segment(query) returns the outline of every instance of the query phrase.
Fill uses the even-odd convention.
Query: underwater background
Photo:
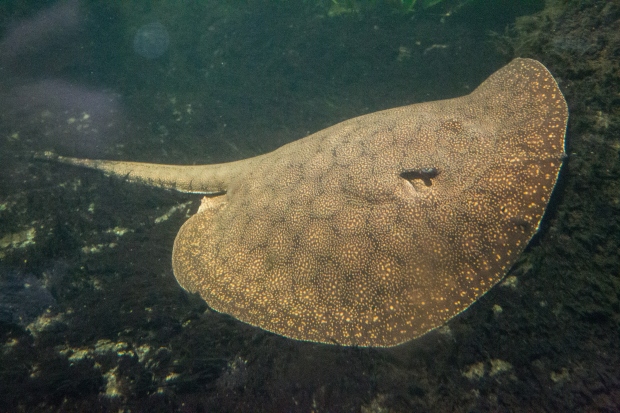
[[[0,412],[106,411],[159,412],[347,412],[620,411],[620,2],[598,0],[442,0],[155,1],[112,2],[3,0],[0,11]],[[96,172],[33,160],[31,153],[48,149],[69,156],[180,164],[228,162],[261,154],[351,117],[403,105],[465,95],[514,57],[533,57],[549,67],[568,101],[567,159],[540,231],[505,280],[441,329],[391,349],[343,347],[295,341],[260,330],[209,309],[200,297],[185,293],[174,280],[171,264],[172,242],[182,223],[198,209],[200,197],[127,183]]]

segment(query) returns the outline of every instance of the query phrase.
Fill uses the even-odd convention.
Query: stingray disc
[[[181,286],[202,296],[212,308],[269,331],[295,339],[344,345],[393,346],[435,329],[472,304],[503,277],[536,232],[557,179],[564,154],[564,139],[568,113],[566,103],[552,75],[537,61],[518,58],[492,75],[468,96],[391,109],[348,120],[259,157],[248,159],[222,196],[205,200],[199,212],[184,224],[177,237],[173,254],[174,273]]]

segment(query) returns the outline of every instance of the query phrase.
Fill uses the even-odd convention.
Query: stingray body
[[[163,165],[56,157],[61,162],[94,168],[137,182],[189,192],[208,193],[198,211],[180,229],[173,248],[173,271],[180,285],[186,290],[199,293],[212,308],[269,331],[295,339],[357,346],[393,346],[424,334],[466,309],[503,277],[536,232],[557,179],[564,155],[564,139],[568,112],[564,98],[551,74],[537,61],[518,58],[494,74],[468,96],[389,109],[348,120],[263,155],[227,164],[192,166]]]

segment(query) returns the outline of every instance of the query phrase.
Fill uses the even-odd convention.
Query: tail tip
[[[58,160],[59,156],[55,152],[51,151],[42,151],[38,152],[34,152],[32,155],[33,159],[37,160],[52,161]]]

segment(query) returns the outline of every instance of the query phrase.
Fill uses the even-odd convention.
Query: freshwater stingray
[[[197,212],[183,224],[175,240],[172,257],[174,274],[183,289],[199,293],[211,308],[258,327],[293,339],[361,346],[393,346],[425,334],[460,313],[501,280],[537,231],[564,158],[564,138],[569,110],[555,80],[540,62],[517,58],[491,76],[467,96],[386,110],[350,119],[268,153],[245,160],[216,165],[182,166],[67,158],[47,153],[44,158],[95,169],[135,182],[187,192],[207,194]]]

